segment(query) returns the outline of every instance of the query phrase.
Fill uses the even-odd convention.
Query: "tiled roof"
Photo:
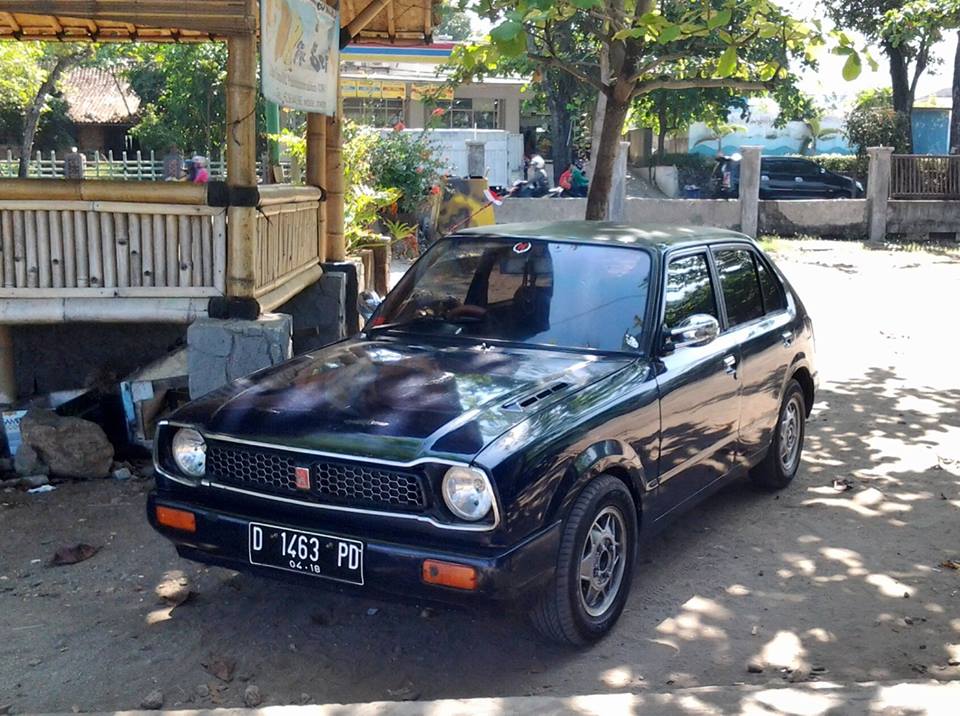
[[[129,84],[122,76],[107,69],[93,68],[75,68],[64,75],[61,85],[63,96],[68,105],[68,116],[77,124],[133,124],[140,107],[140,98],[134,93]]]

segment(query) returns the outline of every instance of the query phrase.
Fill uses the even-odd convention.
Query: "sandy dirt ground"
[[[848,682],[893,679],[960,680],[960,571],[949,568],[949,560],[960,560],[960,350],[955,313],[960,290],[960,259],[922,251],[867,250],[857,243],[782,242],[776,244],[778,262],[804,298],[816,322],[821,381],[801,473],[791,488],[777,495],[756,493],[743,483],[733,484],[645,546],[624,616],[609,638],[578,652],[540,642],[521,618],[429,609],[337,595],[200,566],[178,559],[170,546],[150,530],[143,516],[147,481],[64,484],[51,494],[0,493],[0,704],[15,712],[136,709],[150,692],[161,691],[165,707],[243,706],[245,691],[254,684],[266,704],[512,695],[561,695],[814,679]],[[70,567],[45,566],[58,546],[81,541],[103,547],[93,558]],[[171,610],[153,592],[164,577],[187,578],[191,599]],[[847,478],[852,488],[839,493],[832,484]]]

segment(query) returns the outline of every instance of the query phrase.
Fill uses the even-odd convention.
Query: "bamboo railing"
[[[321,259],[318,226],[321,192],[315,187],[295,187],[286,185],[260,187],[260,200],[257,212],[256,243],[254,254],[254,295],[267,310],[275,307],[319,278]]]
[[[890,196],[895,199],[960,199],[960,155],[943,156],[933,155],[893,155],[891,159],[891,173]]]

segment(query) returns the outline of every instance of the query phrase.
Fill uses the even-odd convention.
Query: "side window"
[[[766,314],[785,310],[786,304],[784,293],[780,284],[779,280],[765,264],[761,259],[755,256],[756,265],[763,297],[763,302]]]
[[[668,327],[675,327],[685,319],[695,314],[707,314],[719,317],[706,254],[694,254],[671,260],[667,270],[665,289],[665,322]]]
[[[759,282],[751,252],[745,249],[716,249],[714,255],[727,314],[728,322],[731,327],[762,317],[764,313]]]

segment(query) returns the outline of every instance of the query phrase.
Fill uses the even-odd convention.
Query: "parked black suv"
[[[860,183],[850,178],[825,169],[811,160],[793,157],[761,157],[760,199],[813,199],[858,198],[863,196],[863,188]],[[736,154],[728,157],[719,157],[710,181],[710,197],[715,198],[737,198],[739,194],[740,156]]]

